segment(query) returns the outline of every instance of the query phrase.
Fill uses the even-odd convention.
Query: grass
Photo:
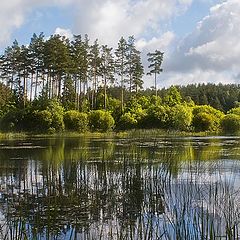
[[[133,130],[121,131],[99,132],[85,132],[83,133],[66,131],[55,133],[44,133],[22,132],[10,132],[2,133],[0,131],[0,139],[21,139],[29,137],[63,137],[73,138],[78,137],[104,138],[107,137],[128,138],[126,137],[149,137],[170,136],[215,136],[219,133],[213,132],[188,132],[172,130],[166,131],[168,130],[158,129],[131,129]]]

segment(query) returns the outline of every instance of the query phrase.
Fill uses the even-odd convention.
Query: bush
[[[115,122],[113,118],[110,113],[102,110],[94,110],[90,112],[89,117],[89,123],[91,130],[96,131],[109,131],[113,129]]]
[[[151,105],[147,110],[147,115],[143,118],[142,123],[142,125],[146,128],[164,128],[166,127],[167,113],[168,108],[164,106],[157,104],[159,105]]]
[[[240,115],[240,107],[236,107],[238,108],[233,108],[227,112],[229,113],[227,114],[231,114]]]
[[[52,115],[50,111],[46,110],[41,110],[43,111],[35,111],[34,113],[35,121],[35,131],[42,132],[51,132],[55,130],[53,129],[52,128]]]
[[[240,130],[240,115],[234,114],[227,114],[221,121],[221,126],[224,132],[233,133],[239,132]]]
[[[64,120],[63,122],[64,109],[61,104],[57,99],[51,99],[48,104],[48,105],[46,109],[47,111],[51,112],[52,118],[52,122],[51,127],[53,130],[54,131],[60,131],[64,130]]]
[[[193,125],[195,129],[195,131],[212,131],[216,130],[214,126],[214,120],[213,115],[204,112],[200,112],[202,113],[199,113],[193,117]]]
[[[193,108],[193,119],[192,124],[195,130],[198,131],[216,131],[220,129],[220,122],[224,115],[221,111],[217,110],[210,106],[206,105],[201,105],[203,106],[197,106]]]
[[[136,128],[137,124],[137,120],[134,117],[130,112],[126,112],[128,113],[123,114],[120,118],[118,125],[118,128],[123,130],[127,129],[131,129]]]
[[[88,115],[85,113],[81,113],[77,111],[73,110],[69,110],[71,111],[67,111],[64,115],[64,122],[66,129],[74,131],[83,132],[87,131],[88,127]]]
[[[184,131],[189,130],[191,125],[193,116],[192,113],[192,108],[182,105],[177,105],[171,108],[170,107],[169,115],[169,119],[170,121],[168,125],[174,129]]]
[[[27,109],[13,109],[8,112],[2,116],[0,123],[0,126],[1,130],[6,131],[27,131],[32,130],[32,128],[33,118],[31,113],[31,109],[25,108]]]

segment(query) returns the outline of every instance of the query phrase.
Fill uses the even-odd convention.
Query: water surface
[[[150,137],[112,138],[85,137],[77,138],[38,138],[19,140],[0,140],[0,239],[137,239],[238,239],[239,235],[240,208],[240,138],[236,137]]]

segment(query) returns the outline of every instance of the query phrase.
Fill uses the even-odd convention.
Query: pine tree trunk
[[[157,98],[157,76],[155,71],[155,95]]]
[[[39,75],[37,74],[39,74],[37,69],[36,74],[35,87],[35,95],[34,93],[35,97],[34,96],[35,100],[37,96],[38,82],[38,79]]]
[[[107,98],[106,100],[107,95],[106,84],[107,84],[106,77],[104,79],[104,108],[106,111],[107,107]]]

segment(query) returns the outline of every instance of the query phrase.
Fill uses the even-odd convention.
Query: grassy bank
[[[168,130],[168,131],[161,129],[138,129],[134,130],[123,131],[101,132],[83,132],[85,133],[73,132],[66,131],[55,133],[45,133],[21,132],[0,132],[0,139],[21,139],[35,137],[57,137],[55,138],[62,137],[73,137],[71,138],[80,137],[103,138],[110,137],[120,137],[118,138],[133,137],[142,138],[149,137],[172,136],[214,136],[221,135],[221,132],[188,132],[172,130]]]

